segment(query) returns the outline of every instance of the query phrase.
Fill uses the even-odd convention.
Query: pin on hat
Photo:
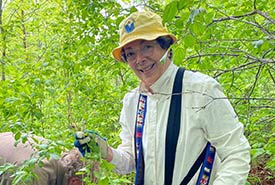
[[[136,40],[154,40],[161,36],[170,36],[173,40],[173,42],[176,42],[176,37],[172,34],[168,32],[167,28],[163,26],[161,17],[158,15],[154,13],[148,11],[144,11],[142,12],[135,12],[121,22],[119,26],[120,42],[119,46],[115,48],[112,52],[112,53],[114,57],[117,61],[123,61],[121,55],[121,51],[124,46]]]

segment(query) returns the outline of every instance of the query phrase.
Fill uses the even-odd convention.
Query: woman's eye
[[[135,55],[135,53],[133,52],[127,52],[126,55],[126,57],[131,57]]]
[[[144,47],[143,45],[142,51],[144,52],[149,51],[154,47],[151,45],[146,45]]]

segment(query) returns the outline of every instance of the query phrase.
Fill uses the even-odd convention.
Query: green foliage
[[[58,157],[64,148],[72,148],[74,131],[86,129],[96,130],[102,135],[108,138],[109,144],[115,147],[120,143],[118,135],[120,131],[119,118],[121,106],[121,101],[125,93],[137,86],[137,80],[127,65],[116,62],[111,58],[110,54],[113,48],[118,45],[118,26],[121,20],[131,12],[144,8],[154,11],[163,16],[164,23],[178,38],[177,44],[173,47],[175,63],[189,69],[201,71],[214,77],[220,82],[239,116],[240,121],[244,123],[246,135],[252,147],[251,153],[253,161],[264,155],[270,156],[265,168],[275,170],[275,157],[274,141],[275,121],[274,113],[275,103],[275,70],[274,57],[275,39],[274,35],[275,25],[275,12],[269,8],[274,6],[271,1],[254,1],[244,0],[236,2],[230,1],[204,1],[184,0],[162,1],[134,1],[136,6],[123,7],[115,1],[100,0],[96,1],[59,0],[55,1],[23,1],[15,0],[6,2],[1,14],[0,29],[1,33],[0,42],[0,68],[1,74],[0,89],[0,125],[3,131],[13,131],[16,135],[16,140],[25,142],[27,134],[36,134],[55,141],[48,145],[38,145],[41,157]],[[96,151],[88,160],[97,160],[101,166],[100,170],[96,175],[102,184],[125,184],[133,182],[133,176],[117,176],[113,171],[113,166],[98,158]],[[15,172],[15,182],[32,178],[31,166],[38,161],[31,161],[18,170],[13,170],[13,166],[8,164],[0,168],[0,172],[8,170]],[[87,166],[81,173],[88,174],[91,166]]]
[[[191,2],[177,0],[165,5],[163,13],[164,21],[172,29],[179,39],[178,43],[174,50],[176,54],[175,63],[191,69],[199,70],[216,78],[223,86],[226,94],[234,107],[245,127],[245,133],[252,147],[251,154],[253,163],[263,156],[268,155],[267,162],[264,167],[275,171],[274,158],[275,154],[274,149],[275,111],[275,93],[275,63],[274,59],[275,53],[275,39],[274,35],[275,23],[275,12],[267,7],[272,6],[271,2],[250,1],[244,0],[236,2],[228,1],[193,1]],[[175,10],[175,4],[177,4],[177,9]]]

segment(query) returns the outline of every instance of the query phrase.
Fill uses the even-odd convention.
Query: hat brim
[[[124,46],[134,41],[139,40],[147,40],[149,41],[154,40],[161,36],[169,36],[173,39],[173,43],[174,43],[178,40],[176,38],[173,34],[169,34],[165,33],[166,34],[159,34],[147,36],[147,37],[143,35],[142,37],[133,37],[129,40],[126,42],[121,44],[117,47],[114,50],[113,48],[112,54],[115,59],[120,62],[124,62],[123,61],[121,57],[121,51]]]

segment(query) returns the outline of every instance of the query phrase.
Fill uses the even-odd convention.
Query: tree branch
[[[190,91],[190,93],[197,93],[202,95],[205,96],[209,97],[210,99],[207,103],[201,106],[197,107],[192,107],[192,109],[197,109],[197,113],[198,112],[204,109],[213,102],[219,100],[234,100],[249,101],[253,100],[254,101],[275,101],[275,98],[265,98],[249,97],[244,97],[240,98],[234,97],[236,98],[220,97],[215,97],[199,92],[194,91]]]
[[[266,34],[270,36],[271,39],[275,40],[275,37],[267,30],[257,23],[255,23],[243,20],[238,20],[241,18],[247,17],[258,14],[259,15],[260,15],[271,22],[271,23],[275,24],[275,20],[274,20],[265,13],[255,9],[255,10],[251,11],[253,12],[246,13],[242,15],[235,15],[231,16],[223,17],[217,19],[213,19],[211,23],[207,26],[210,26],[215,23],[224,21],[233,20],[237,20],[246,24],[248,24],[254,26],[258,28]]]
[[[236,20],[240,18],[247,17],[253,15],[254,15],[258,12],[255,10],[254,11],[241,15],[236,15],[224,17],[222,17],[218,19],[213,19],[212,22],[207,26],[209,26],[215,23],[229,20]]]
[[[257,71],[255,78],[255,80],[248,95],[249,98],[252,94],[255,88],[259,78],[261,72],[262,66],[263,65],[260,65]]]
[[[5,63],[4,59],[6,54],[5,50],[6,52],[6,47],[4,46],[5,44],[5,37],[3,25],[2,20],[2,12],[3,14],[2,5],[2,0],[0,0],[0,32],[2,37],[0,38],[2,43],[3,43],[2,59],[1,60],[1,80],[4,81],[5,81]]]
[[[257,14],[263,17],[269,21],[273,24],[275,25],[275,20],[266,14],[266,13],[259,10],[255,10]]]
[[[185,57],[185,61],[196,58],[208,57],[208,56],[212,57],[216,57],[218,56],[222,57],[227,56],[231,56],[238,57],[239,55],[240,54],[228,53],[210,53],[200,54],[200,53],[197,55],[193,55],[186,58]]]
[[[275,88],[275,79],[270,70],[270,68],[267,69],[270,76],[273,82]]]
[[[275,106],[263,105],[261,106],[251,106],[251,108],[260,109],[275,109]]]
[[[222,70],[223,71],[219,73],[214,76],[214,78],[216,78],[222,75],[223,74],[227,73],[228,72],[233,72],[244,68],[251,65],[256,64],[257,64],[257,61],[251,61],[253,62],[248,62],[244,64],[238,66],[230,69]]]
[[[237,57],[241,56],[240,54],[230,53],[207,53],[203,54],[193,55],[186,58],[185,59],[184,61],[188,61],[188,60],[196,58],[209,57],[216,57],[218,56],[222,57],[227,56]],[[248,53],[242,50],[237,50],[235,49],[236,52],[241,52],[245,54],[245,56],[244,57],[254,61],[259,62],[264,64],[269,63],[275,63],[275,60],[273,58],[267,59],[261,59],[248,54]]]

